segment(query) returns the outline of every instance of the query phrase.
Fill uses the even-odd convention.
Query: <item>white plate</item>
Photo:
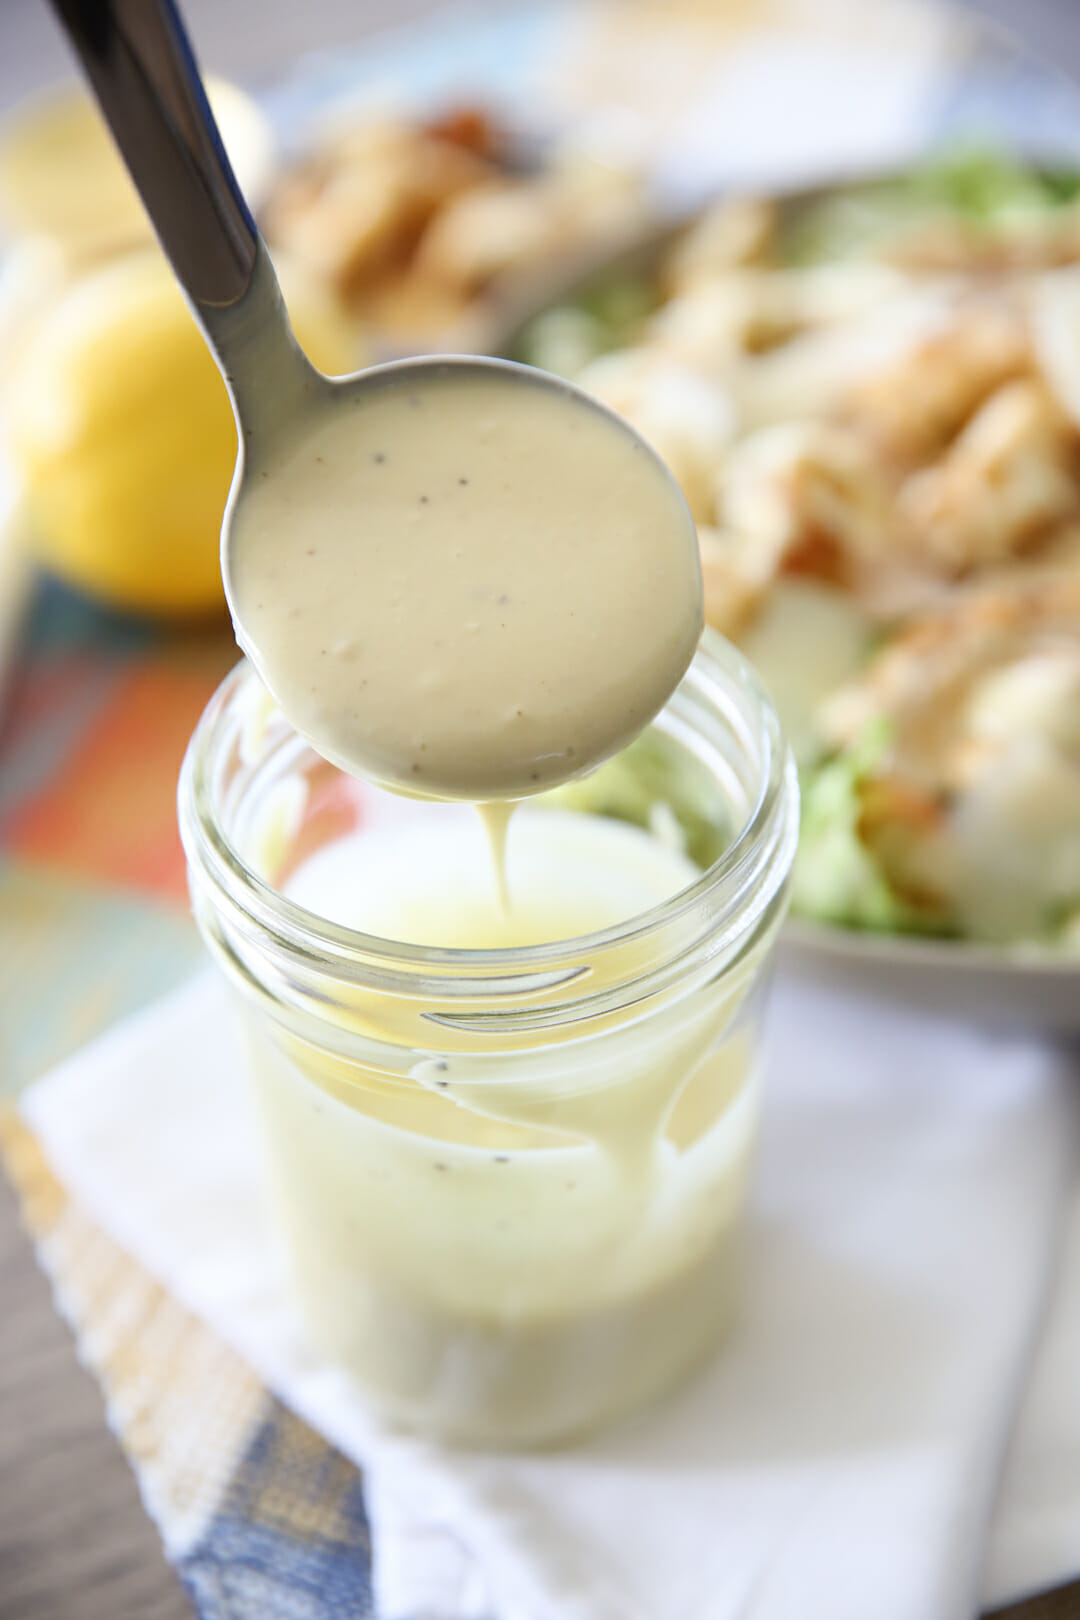
[[[1028,947],[990,947],[951,941],[877,935],[794,919],[787,923],[781,938],[781,959],[805,975],[928,1010],[964,1016],[1001,1029],[1023,1029],[1058,1035],[1080,1035],[1080,961]]]

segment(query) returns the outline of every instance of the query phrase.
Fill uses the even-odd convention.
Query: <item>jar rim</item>
[[[707,909],[712,934],[723,935],[726,925],[744,934],[747,908],[764,911],[787,881],[797,836],[798,791],[794,768],[774,707],[756,671],[735,647],[708,628],[680,688],[722,711],[724,721],[745,751],[757,757],[757,782],[744,819],[719,856],[693,882],[665,900],[614,925],[592,933],[536,944],[482,949],[414,944],[367,934],[319,915],[282,893],[253,869],[227,834],[217,813],[213,781],[215,758],[227,736],[230,708],[248,681],[258,678],[246,660],[241,660],[214,693],[194,731],[181,768],[178,793],[180,831],[192,881],[209,886],[216,906],[227,908],[233,922],[253,929],[273,944],[348,979],[408,980],[412,974],[435,978],[444,992],[447,977],[461,972],[472,990],[486,972],[511,981],[520,993],[534,977],[536,989],[566,981],[566,958],[597,957],[637,940],[696,934],[703,909]]]

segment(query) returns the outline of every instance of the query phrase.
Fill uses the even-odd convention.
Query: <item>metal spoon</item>
[[[346,412],[361,394],[385,382],[389,366],[371,367],[346,377],[327,378],[306,359],[293,334],[269,253],[234,176],[212,113],[180,14],[172,0],[51,0],[72,42],[163,248],[224,377],[238,422],[239,452],[222,533],[221,562],[226,593],[241,642],[244,637],[230,578],[230,535],[239,505],[258,470],[281,451],[283,440],[321,403]],[[406,364],[418,379],[446,362],[444,357],[392,362],[397,372]],[[470,357],[464,365],[506,374],[506,362]],[[519,372],[529,386],[546,386],[542,373]]]
[[[293,336],[271,260],[232,172],[204,92],[181,19],[171,0],[51,0],[80,57],[167,256],[226,380],[238,424],[239,452],[222,531],[221,570],[237,636],[276,698],[274,671],[266,668],[251,624],[244,625],[245,594],[238,588],[247,544],[241,511],[304,443],[316,418],[323,432],[329,416],[356,419],[356,405],[372,402],[372,391],[407,381],[415,392],[452,370],[486,373],[523,390],[578,394],[558,378],[502,360],[455,356],[393,362],[341,378],[327,379],[308,362]],[[408,764],[377,757],[361,735],[345,759],[334,752],[335,738],[320,736],[314,744],[335,762],[397,787],[417,791]],[[545,782],[576,774],[622,745],[629,706],[612,706],[611,721],[595,756],[570,748],[565,756],[583,756],[559,778],[549,762]],[[687,563],[686,600],[701,595],[691,515],[671,480],[674,499],[681,510],[672,544]],[[670,695],[685,666],[674,669],[672,649],[682,656],[682,626],[677,636],[656,639],[661,652],[654,661],[664,688],[647,694],[653,713]],[[503,797],[476,782],[448,787],[428,762],[429,792],[448,797]],[[581,394],[576,402],[607,417],[639,450],[656,459],[627,424]],[[545,745],[543,759],[560,761],[563,756]],[[303,523],[297,521],[297,545],[305,544]]]
[[[159,239],[224,376],[236,412],[241,441],[234,495],[253,444],[267,428],[268,406],[279,420],[314,389],[331,386],[309,363],[294,338],[270,258],[230,166],[181,19],[171,0],[53,0],[53,6],[73,43]],[[270,370],[277,390],[261,385]]]

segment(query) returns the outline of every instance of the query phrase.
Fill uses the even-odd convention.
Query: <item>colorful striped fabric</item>
[[[361,1477],[355,1467],[266,1392],[241,1359],[181,1306],[86,1217],[50,1172],[31,1133],[9,1111],[0,1124],[0,1148],[42,1263],[53,1284],[57,1303],[79,1340],[81,1354],[102,1386],[110,1422],[136,1470],[146,1507],[160,1530],[165,1551],[186,1584],[201,1620],[353,1620],[371,1614],[371,1556]]]
[[[199,959],[200,947],[188,914],[183,859],[176,827],[176,778],[186,742],[204,704],[237,655],[231,631],[224,622],[207,630],[163,633],[97,610],[54,585],[42,585],[7,694],[0,731],[0,950],[6,967],[0,983],[0,1086],[10,1094],[111,1023],[182,980]]]

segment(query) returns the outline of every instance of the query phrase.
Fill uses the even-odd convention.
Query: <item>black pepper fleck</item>
[[[504,1155],[494,1155],[494,1162],[496,1163],[504,1164],[510,1162],[508,1155],[502,1154]]]
[[[376,464],[383,464],[386,458],[384,453],[380,452],[374,454],[373,459]]]
[[[448,1170],[448,1165],[442,1162],[436,1162],[434,1165],[435,1171],[444,1172]]]
[[[426,494],[420,496],[420,504],[429,504],[429,498]]]
[[[469,481],[466,477],[460,477],[458,480],[459,485],[464,486],[468,485]]]

